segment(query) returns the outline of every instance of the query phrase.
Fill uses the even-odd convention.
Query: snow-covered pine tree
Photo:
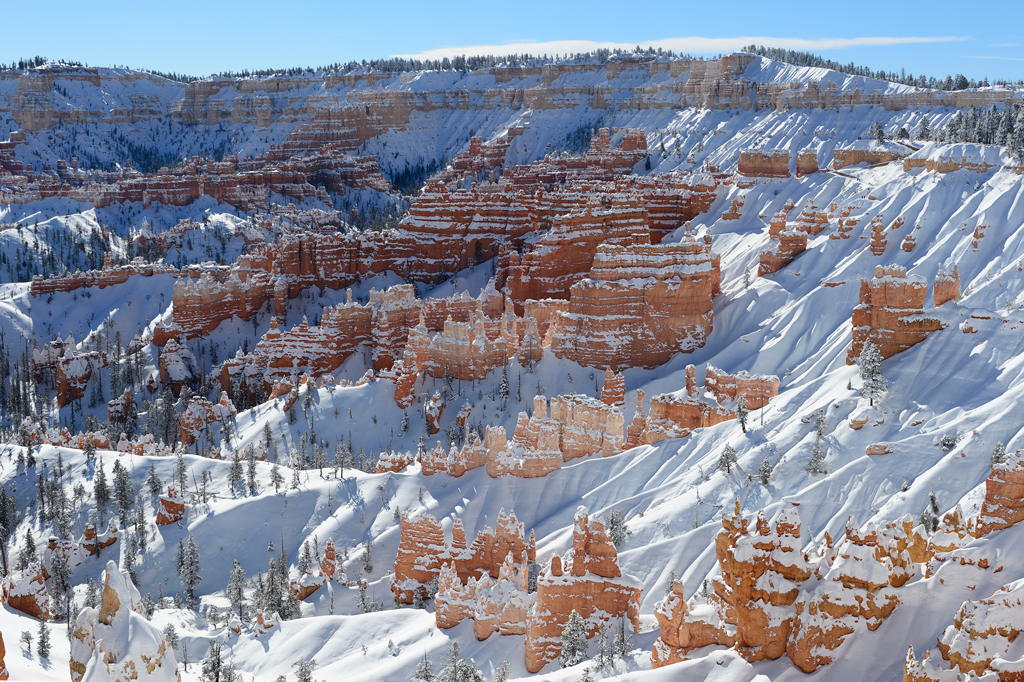
[[[28,565],[37,561],[37,553],[31,525],[26,528],[24,543],[21,548],[16,566],[19,571],[25,570]]]
[[[727,443],[720,454],[717,463],[717,467],[719,471],[723,471],[727,473],[731,473],[731,468],[732,464],[737,463],[737,454],[735,450],[731,445]]]
[[[742,395],[737,402],[737,418],[741,426],[742,432],[746,434],[747,427],[748,411],[746,405],[746,399]]]
[[[444,660],[444,667],[436,678],[437,682],[484,682],[483,676],[473,663],[465,660],[461,657],[459,644],[454,640],[446,652]]]
[[[937,530],[939,523],[939,506],[937,501],[937,497],[933,489],[929,494],[928,504],[919,518],[919,522],[924,526],[927,533],[932,534]]]
[[[230,489],[236,494],[240,492],[244,493],[244,470],[241,458],[236,452],[232,459],[229,467],[228,480]]]
[[[821,433],[815,432],[815,440],[812,446],[811,458],[806,468],[807,471],[813,474],[828,474],[829,470],[825,460],[828,450],[823,444]]]
[[[176,454],[175,469],[175,481],[178,487],[178,491],[183,495],[187,489],[187,468],[183,458],[183,446],[178,449]]]
[[[502,367],[502,374],[498,392],[499,402],[499,407],[502,412],[506,409],[510,393],[510,390],[507,371],[507,364]]]
[[[280,485],[284,483],[284,479],[281,475],[279,471],[277,463],[274,463],[272,466],[270,475],[271,481],[275,488],[275,493],[279,493],[280,489]]]
[[[132,582],[138,587],[140,583],[135,567],[135,565],[138,549],[138,545],[137,536],[134,532],[126,531],[128,538],[125,547],[122,563],[122,567],[128,574]]]
[[[190,533],[182,555],[181,567],[179,571],[179,577],[183,587],[186,591],[186,603],[189,609],[195,608],[195,591],[202,579],[200,575],[200,556],[198,548],[192,533]]]
[[[155,470],[155,465],[152,463],[145,480],[146,485],[151,495],[159,495],[162,491],[163,484],[161,480],[158,476]]]
[[[881,372],[882,357],[877,346],[869,340],[864,343],[860,357],[860,373],[862,384],[860,395],[869,399],[869,405],[873,406],[873,400],[887,391],[887,383]]]
[[[51,648],[49,629],[48,625],[45,619],[39,621],[39,628],[37,640],[37,653],[39,658],[49,660]]]
[[[433,672],[431,662],[426,653],[425,650],[423,657],[418,663],[412,679],[416,682],[433,682],[436,678]]]
[[[297,567],[300,574],[310,573],[313,565],[313,558],[311,548],[308,540],[303,543]]]
[[[508,660],[503,660],[494,677],[492,682],[507,682],[510,678],[510,665]]]
[[[760,482],[764,485],[768,485],[773,469],[772,465],[767,457],[765,457],[759,466],[758,475]]]
[[[364,549],[361,560],[363,570],[367,575],[373,572],[372,554],[372,541],[369,540],[364,543]]]
[[[93,482],[95,504],[98,511],[102,514],[103,510],[110,500],[110,493],[103,465],[102,458],[100,458]]]
[[[207,654],[202,663],[202,672],[205,680],[220,680],[223,665],[221,657],[221,644],[215,640],[210,640]]]
[[[312,659],[308,660],[304,659],[300,659],[294,662],[293,666],[296,670],[296,678],[297,682],[312,682],[312,674],[316,666],[316,661]]]
[[[580,663],[586,659],[587,646],[585,625],[580,615],[574,609],[562,631],[561,640],[561,648],[558,660],[561,668],[571,667]]]
[[[67,612],[67,607],[72,589],[70,568],[62,552],[58,551],[52,554],[50,572],[51,581],[50,592],[53,597],[56,615],[61,616]]]
[[[997,442],[992,451],[990,462],[992,466],[1002,463],[1004,461],[1006,453],[1005,448],[1002,442]]]
[[[234,560],[230,574],[226,592],[231,605],[232,611],[237,613],[241,617],[244,606],[245,599],[244,595],[245,575],[243,568],[237,560]]]
[[[625,540],[631,534],[626,525],[626,521],[622,510],[618,509],[614,509],[609,514],[607,521],[607,530],[610,538],[617,550],[621,547]]]
[[[257,470],[256,463],[255,449],[251,444],[245,449],[246,469],[246,483],[249,495],[254,496],[258,494]]]
[[[921,140],[926,141],[931,140],[932,136],[932,132],[929,120],[927,116],[924,116],[921,122],[917,137]]]

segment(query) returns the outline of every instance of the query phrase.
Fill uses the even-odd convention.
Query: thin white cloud
[[[570,54],[605,49],[629,50],[635,46],[662,48],[681,53],[703,54],[733,52],[747,45],[753,44],[807,51],[816,51],[866,46],[885,46],[909,44],[960,42],[968,38],[951,36],[929,37],[916,36],[896,37],[870,37],[809,39],[754,36],[726,38],[712,38],[695,36],[654,40],[611,42],[607,41],[569,40],[538,42],[525,41],[494,45],[470,45],[429,49],[418,53],[393,55],[397,57],[416,59],[439,59],[461,55],[552,54]]]
[[[996,60],[1005,61],[1024,61],[1024,58],[1014,57],[990,56],[966,56],[963,58],[972,59]]]
[[[1016,47],[1019,45],[1016,43],[997,43],[993,44],[986,45],[989,47],[1004,48],[1009,48]]]

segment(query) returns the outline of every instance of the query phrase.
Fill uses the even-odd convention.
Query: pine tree
[[[507,407],[510,391],[507,370],[507,364],[504,364],[502,370],[502,374],[498,393],[500,410],[504,411]]]
[[[507,660],[503,660],[501,665],[495,674],[493,682],[508,682],[510,675],[510,665]]]
[[[270,477],[271,481],[275,488],[275,493],[279,493],[280,489],[280,485],[284,483],[284,480],[279,471],[278,466],[275,462],[272,466]]]
[[[267,454],[266,456],[269,461],[273,462],[277,462],[277,453],[276,446],[269,422],[264,424],[263,433],[263,440]]]
[[[37,555],[36,546],[32,532],[31,525],[27,527],[25,535],[25,541],[19,553],[19,557],[16,568],[20,571],[24,571],[30,564],[34,563],[38,560]]]
[[[163,633],[168,644],[173,650],[177,651],[177,649],[180,639],[175,627],[171,622],[164,626]]]
[[[864,343],[860,358],[860,375],[862,382],[861,397],[869,398],[869,405],[873,406],[873,400],[887,391],[887,383],[881,372],[882,357],[877,346],[869,340]]]
[[[558,660],[561,668],[571,667],[580,663],[586,659],[587,646],[585,625],[579,614],[574,609],[562,631],[561,642],[561,648]]]
[[[758,475],[760,482],[764,485],[768,485],[773,469],[772,465],[767,457],[765,457],[759,466]]]
[[[626,656],[633,648],[633,640],[632,636],[627,637],[625,629],[625,624],[624,619],[620,617],[617,630],[614,637],[612,649],[612,658],[621,658]]]
[[[162,492],[163,484],[155,470],[155,465],[152,463],[145,482],[151,495],[158,495]]]
[[[200,555],[193,534],[190,533],[182,555],[181,566],[179,570],[179,577],[186,592],[186,605],[191,609],[195,607],[195,591],[202,579],[200,575]]]
[[[228,479],[230,489],[237,495],[240,491],[244,494],[244,471],[241,459],[237,453],[233,457],[229,469]]]
[[[745,397],[741,396],[737,403],[737,418],[741,426],[742,432],[746,434],[747,427],[748,411],[746,407],[746,401]]]
[[[42,659],[49,659],[50,651],[50,640],[49,629],[45,619],[40,621],[37,642],[37,650],[38,656]]]
[[[296,670],[296,678],[297,682],[312,682],[312,673],[316,666],[316,660],[299,659],[293,665]]]
[[[620,549],[630,533],[627,527],[623,511],[616,509],[611,511],[608,517],[607,529],[609,536],[617,550]]]
[[[179,492],[183,495],[187,489],[187,469],[183,457],[183,452],[180,448],[176,454],[175,471],[175,480],[177,484]]]
[[[994,466],[1003,462],[1005,458],[1006,452],[1002,442],[997,442],[991,453],[990,464]]]
[[[101,458],[93,481],[94,495],[97,510],[101,513],[110,499],[110,493]]]
[[[937,530],[939,523],[939,509],[936,493],[932,490],[929,494],[928,505],[919,518],[919,522],[924,526],[927,533],[932,534]]]
[[[825,460],[827,453],[827,448],[823,446],[821,433],[816,431],[814,444],[812,445],[811,458],[806,468],[807,471],[813,474],[828,474],[829,470]]]
[[[117,506],[121,528],[126,528],[129,524],[130,514],[134,500],[134,494],[131,482],[131,476],[128,470],[121,464],[120,460],[116,460],[113,468],[114,500]]]
[[[87,584],[85,600],[85,607],[96,608],[99,600],[98,595],[98,585],[94,580],[90,578]]]
[[[885,136],[884,129],[880,122],[875,121],[868,132],[868,135],[876,140],[876,142],[880,144],[884,142]]]
[[[245,451],[245,456],[247,465],[246,470],[246,482],[249,495],[254,496],[258,494],[257,470],[255,452],[255,448],[250,444]]]
[[[238,613],[239,617],[241,617],[244,604],[244,593],[245,575],[242,567],[237,560],[234,560],[227,588],[227,594],[233,611]]]
[[[433,674],[431,662],[424,651],[424,655],[417,665],[416,669],[413,676],[413,680],[417,682],[432,682],[436,679],[434,674]]]
[[[723,471],[727,473],[731,473],[731,465],[738,462],[736,450],[729,444],[726,444],[719,456],[717,463],[717,467],[719,471]]]
[[[472,662],[468,662],[461,658],[459,644],[454,640],[446,652],[444,660],[445,666],[435,680],[439,682],[484,682],[483,675]]]
[[[920,129],[918,134],[918,138],[925,141],[931,140],[932,137],[932,133],[929,120],[927,116],[924,116],[920,125]]]
[[[220,680],[222,669],[221,648],[221,644],[215,640],[210,640],[207,654],[202,663],[202,672],[205,680]]]
[[[54,597],[56,615],[60,616],[65,614],[72,588],[71,581],[71,571],[62,551],[57,551],[52,554],[50,570],[51,584],[51,593]]]
[[[312,572],[313,560],[310,544],[307,539],[303,544],[297,567],[300,574],[306,574]]]
[[[122,563],[122,567],[128,574],[131,580],[137,587],[140,583],[135,567],[138,545],[136,533],[131,532],[127,532],[128,538],[126,544]]]
[[[363,570],[367,575],[373,572],[372,554],[372,541],[368,540],[364,545],[364,550],[361,559]]]

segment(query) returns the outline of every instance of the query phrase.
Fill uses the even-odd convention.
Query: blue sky
[[[936,76],[959,73],[976,78],[1024,79],[1024,2],[873,2],[772,3],[735,0],[728,2],[607,2],[600,0],[585,3],[526,0],[491,2],[325,2],[279,3],[260,1],[97,2],[93,3],[53,1],[42,4],[5,0],[0,6],[0,63],[36,55],[82,61],[95,66],[123,65],[201,75],[229,70],[316,65],[397,55],[432,56],[451,54],[582,51],[592,46],[655,44],[694,54],[710,55],[730,51],[754,38],[760,43],[810,50],[839,61]]]

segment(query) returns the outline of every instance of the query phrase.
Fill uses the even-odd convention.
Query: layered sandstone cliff
[[[571,288],[569,309],[555,317],[551,346],[556,357],[567,357],[583,365],[603,368],[652,367],[664,363],[677,352],[689,352],[703,345],[712,327],[712,299],[720,285],[719,259],[711,254],[711,237],[696,238],[687,235],[680,244],[651,245],[643,238],[628,246],[599,245],[589,277]]]
[[[916,276],[908,276],[905,268],[895,265],[875,267],[875,276],[870,280],[862,280],[860,294],[860,304],[853,309],[853,340],[847,356],[847,364],[853,364],[860,355],[864,342],[869,340],[878,347],[883,358],[888,358],[924,340],[930,333],[943,328],[943,323],[937,319],[924,315],[923,311],[927,290],[926,279]]]

